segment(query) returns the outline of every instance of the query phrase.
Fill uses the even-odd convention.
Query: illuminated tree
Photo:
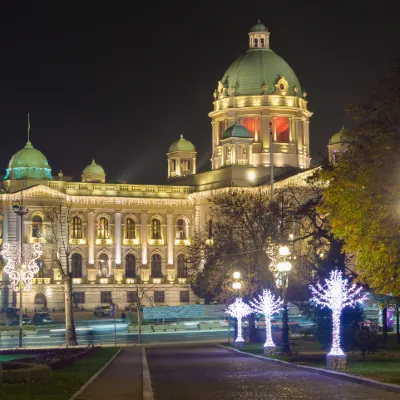
[[[239,343],[244,342],[244,340],[242,336],[242,318],[253,313],[253,311],[251,307],[247,304],[243,302],[241,298],[236,298],[234,303],[230,304],[225,312],[237,319],[237,336],[235,340],[235,343]]]
[[[263,290],[263,294],[258,296],[258,299],[254,297],[253,301],[250,301],[250,305],[252,306],[254,312],[262,313],[265,317],[266,333],[266,341],[263,348],[275,348],[275,343],[273,342],[271,330],[271,321],[272,315],[279,313],[280,310],[283,303],[283,301],[279,296],[277,297],[269,290]]]
[[[311,301],[313,301],[322,308],[327,307],[332,310],[332,345],[330,353],[328,355],[328,368],[329,366],[329,359],[330,357],[342,359],[341,363],[345,364],[346,355],[341,348],[340,343],[340,318],[343,308],[348,306],[353,307],[367,298],[367,295],[362,295],[361,293],[362,287],[354,284],[350,287],[347,279],[343,279],[342,272],[338,270],[335,270],[331,272],[329,279],[325,279],[325,285],[323,286],[319,283],[314,286],[310,285],[312,296]]]

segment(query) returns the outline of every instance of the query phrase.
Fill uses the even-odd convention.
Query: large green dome
[[[48,180],[52,180],[53,178],[51,174],[51,168],[46,158],[43,153],[33,147],[30,141],[28,141],[23,149],[14,154],[9,163],[5,178],[3,179],[31,179],[40,180],[44,179]]]
[[[222,79],[222,83],[228,90],[228,95],[231,95],[229,88],[235,88],[234,96],[243,95],[260,95],[264,93],[263,86],[268,85],[267,93],[271,94],[275,92],[275,85],[280,78],[284,77],[289,84],[288,95],[296,96],[302,96],[302,91],[299,81],[291,67],[278,55],[268,48],[252,48],[233,62],[225,73]],[[293,90],[297,87],[297,93]]]

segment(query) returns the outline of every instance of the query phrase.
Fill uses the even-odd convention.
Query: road
[[[400,394],[380,390],[322,375],[308,372],[270,362],[264,362],[251,357],[247,357],[211,345],[193,347],[154,347],[146,349],[148,363],[150,371],[155,400],[175,400],[179,399],[192,400],[247,400],[282,399],[289,400],[293,399],[353,400],[373,400],[382,399],[389,400],[400,399]]]

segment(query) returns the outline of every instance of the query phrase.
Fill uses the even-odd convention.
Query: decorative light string
[[[330,278],[325,280],[325,284],[323,287],[319,282],[314,286],[310,284],[310,289],[312,293],[311,301],[313,301],[322,308],[327,307],[332,310],[332,320],[333,324],[332,339],[332,346],[329,355],[336,356],[346,356],[340,346],[340,318],[342,310],[347,306],[354,307],[357,303],[361,303],[369,296],[361,294],[362,287],[355,284],[351,286],[349,284],[348,279],[343,278],[342,272],[338,270],[335,270],[330,273]]]
[[[12,287],[14,291],[19,291],[19,286],[22,280],[24,285],[23,287],[25,291],[29,291],[32,286],[32,279],[34,278],[35,274],[39,272],[39,267],[36,262],[39,259],[43,252],[42,252],[40,243],[28,244],[23,244],[22,253],[22,259],[20,260],[19,254],[20,252],[19,243],[4,243],[2,251],[0,253],[6,261],[4,271],[10,278]],[[22,265],[19,265],[20,261]]]
[[[252,309],[248,304],[244,303],[242,299],[240,298],[236,298],[234,303],[230,304],[228,307],[225,312],[237,319],[237,336],[235,340],[236,343],[244,342],[244,340],[242,336],[242,318],[254,312],[253,311]]]

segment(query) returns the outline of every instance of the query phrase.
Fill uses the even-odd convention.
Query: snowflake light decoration
[[[271,326],[271,321],[272,315],[279,313],[280,310],[283,304],[283,300],[279,296],[277,297],[269,290],[263,290],[263,294],[258,296],[258,299],[254,297],[253,301],[250,301],[250,305],[252,306],[254,312],[259,312],[265,316],[266,334],[266,341],[263,348],[271,348],[275,347],[272,337]]]
[[[342,272],[337,270],[331,271],[330,278],[325,280],[325,285],[323,286],[318,282],[315,287],[310,284],[310,289],[312,293],[311,301],[313,301],[322,308],[327,307],[332,310],[332,320],[333,324],[332,339],[332,345],[331,350],[328,356],[346,356],[340,346],[340,318],[342,310],[347,306],[354,307],[357,303],[361,303],[369,296],[360,294],[362,287],[355,284],[349,286],[348,279],[343,279]]]
[[[18,292],[21,279],[24,285],[24,290],[29,291],[32,285],[32,280],[34,276],[39,270],[36,260],[38,260],[42,254],[40,243],[28,244],[23,244],[22,253],[22,264],[19,268],[20,260],[20,248],[18,243],[4,243],[2,251],[0,253],[6,261],[6,264],[3,271],[9,276],[13,290]]]
[[[226,310],[224,311],[233,317],[237,319],[237,336],[235,340],[236,343],[243,342],[244,342],[244,340],[242,336],[242,318],[252,313],[253,313],[253,311],[251,307],[247,304],[243,302],[241,298],[236,298],[234,303],[230,304]]]

